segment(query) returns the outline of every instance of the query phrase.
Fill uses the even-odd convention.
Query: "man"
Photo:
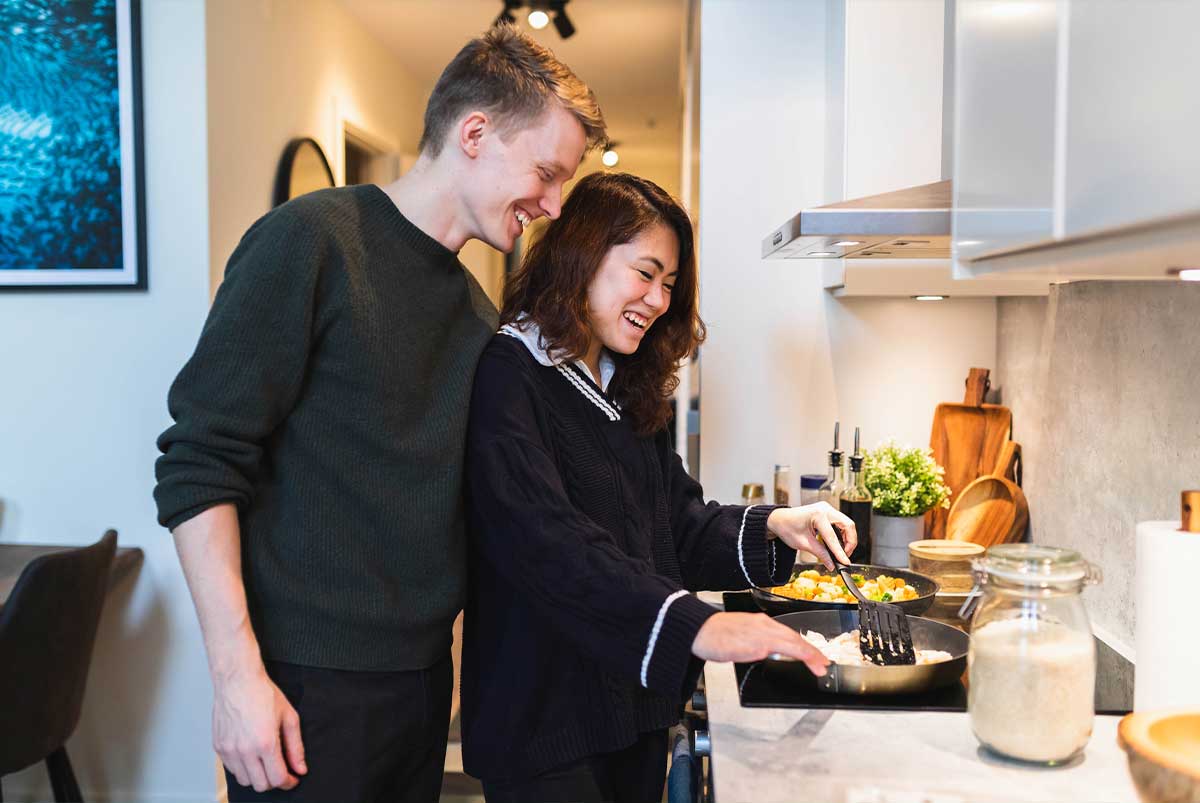
[[[588,149],[605,141],[604,121],[591,91],[547,50],[511,27],[499,27],[467,44],[441,75],[429,101],[417,164],[387,188],[368,185],[322,191],[291,201],[254,223],[233,254],[194,354],[174,382],[167,402],[176,423],[160,436],[156,494],[160,522],[171,529],[201,623],[214,687],[213,743],[225,766],[231,800],[437,800],[442,776],[452,684],[451,625],[465,598],[464,515],[460,496],[467,409],[476,360],[497,327],[497,312],[455,255],[470,238],[509,252],[523,229],[539,216],[558,217],[562,191]]]

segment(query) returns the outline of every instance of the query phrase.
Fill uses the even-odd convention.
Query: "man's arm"
[[[200,621],[214,689],[213,734],[214,746],[224,765],[243,786],[251,786],[259,792],[272,788],[293,789],[307,771],[297,712],[267,675],[249,617],[241,570],[240,533],[236,507],[231,504],[220,504],[204,511],[177,526],[173,531],[175,544]]]

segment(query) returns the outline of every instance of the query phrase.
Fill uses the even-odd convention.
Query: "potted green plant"
[[[889,441],[866,453],[864,463],[864,481],[871,494],[874,513],[872,527],[873,537],[871,563],[904,568],[908,565],[908,544],[922,538],[924,529],[923,514],[935,507],[949,508],[950,490],[943,481],[944,469],[938,465],[927,448],[903,448]]]

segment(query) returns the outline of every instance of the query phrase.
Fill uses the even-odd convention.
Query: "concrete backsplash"
[[[1051,287],[1049,298],[1003,298],[998,305],[997,365],[992,379],[1000,400],[1014,411],[1014,439],[1022,443],[1026,465],[1023,484],[1031,510],[1031,538],[1034,542],[1075,548],[1104,571],[1104,582],[1084,594],[1093,623],[1126,646],[1134,644],[1134,528],[1142,520],[1179,519],[1179,491],[1200,486],[1200,285],[1171,282],[1078,282]]]

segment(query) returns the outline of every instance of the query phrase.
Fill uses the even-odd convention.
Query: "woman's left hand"
[[[834,570],[834,560],[842,564],[850,564],[849,554],[853,552],[857,544],[857,533],[853,521],[824,501],[799,507],[775,509],[768,515],[767,525],[769,536],[776,537],[793,549],[806,551],[817,556],[818,560],[829,570]]]

